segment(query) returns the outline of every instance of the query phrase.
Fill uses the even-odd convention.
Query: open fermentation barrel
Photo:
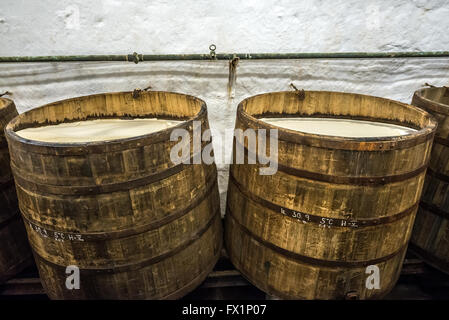
[[[418,211],[410,243],[411,250],[422,258],[428,263],[449,274],[449,88],[443,87],[433,87],[419,90],[415,92],[412,100],[412,104],[422,108],[432,114],[438,122],[438,126],[435,137],[428,170]]]
[[[230,259],[249,281],[272,296],[287,299],[323,299],[358,298],[363,299],[381,297],[391,290],[399,276],[414,220],[429,158],[436,122],[427,112],[409,105],[387,99],[357,94],[319,91],[263,93],[243,101],[238,105],[236,129],[278,129],[277,172],[272,175],[261,175],[259,169],[266,153],[248,150],[248,139],[243,140],[246,164],[232,164],[230,172],[225,231],[225,242]],[[318,121],[307,128],[313,133],[283,128],[279,118]],[[359,132],[350,137],[339,136],[338,129],[346,129],[354,121]],[[370,135],[371,125],[378,127],[384,125],[388,129],[382,136]],[[248,153],[257,153],[257,164],[247,164]],[[330,132],[336,119],[347,121]],[[391,136],[390,129],[394,132],[403,131],[406,133]],[[268,139],[266,149],[270,151],[272,140]],[[239,142],[234,139],[234,153]],[[320,128],[329,135],[320,135]]]
[[[212,269],[220,254],[222,239],[216,169],[215,165],[175,163],[171,161],[170,150],[179,142],[169,140],[173,129],[185,129],[192,136],[194,121],[199,121],[203,131],[208,128],[206,104],[201,100],[188,95],[166,92],[136,92],[107,93],[75,98],[49,104],[24,113],[15,118],[6,128],[19,203],[44,288],[51,299],[172,299],[181,297],[201,283]],[[90,137],[85,130],[73,131],[90,121],[136,121],[141,120],[162,119],[180,122],[171,127],[146,134],[98,142],[95,135],[104,136],[119,134],[123,128],[111,130],[99,130],[95,124]],[[76,269],[65,269],[70,265],[78,266],[80,273],[80,288],[76,290]],[[194,144],[187,140],[189,146],[187,158],[194,155]],[[52,129],[60,130],[60,135],[50,133]],[[150,123],[142,128],[152,129]],[[137,127],[138,121],[128,129]]]
[[[29,247],[23,222],[20,216],[14,182],[10,167],[10,160],[7,143],[4,134],[4,129],[10,120],[18,115],[16,108],[12,100],[0,98],[0,194],[0,284],[10,278],[32,263],[32,255]]]

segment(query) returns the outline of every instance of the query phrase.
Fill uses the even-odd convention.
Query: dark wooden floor
[[[419,259],[410,254],[408,254],[403,266],[401,276],[394,290],[385,298],[391,300],[430,300],[449,299],[449,275],[444,274],[433,268],[425,264]],[[219,300],[226,300],[230,299],[239,300],[251,299],[260,300],[264,300],[268,298],[265,293],[259,290],[248,282],[233,266],[224,253],[222,257],[217,264],[214,270],[203,283],[201,286],[182,299],[187,300],[200,300],[204,299]],[[22,272],[15,278],[0,286],[0,299],[12,299],[16,300],[31,299],[44,300],[48,299],[44,292],[39,280],[36,268],[33,266]]]

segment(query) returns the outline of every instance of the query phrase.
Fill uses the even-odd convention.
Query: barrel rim
[[[376,99],[380,99],[390,103],[398,104],[413,110],[421,114],[428,119],[426,126],[414,132],[405,135],[381,137],[345,137],[315,134],[297,131],[275,126],[261,120],[257,117],[250,114],[244,110],[244,105],[251,99],[265,95],[295,94],[295,92],[289,91],[281,91],[264,93],[248,97],[243,100],[238,104],[237,111],[237,118],[252,124],[257,127],[263,129],[278,129],[278,139],[283,141],[322,147],[330,149],[375,151],[384,150],[399,149],[416,145],[433,138],[437,127],[437,121],[431,114],[424,110],[412,105],[390,99],[376,96],[345,92],[309,90],[303,93],[334,94],[351,95],[362,96]]]
[[[34,108],[15,117],[11,120],[5,128],[5,134],[8,140],[19,143],[23,145],[31,145],[38,148],[54,148],[67,150],[74,149],[75,152],[81,148],[88,153],[90,149],[97,149],[94,151],[98,152],[97,148],[113,146],[114,145],[119,146],[145,139],[148,143],[157,142],[161,136],[169,136],[172,130],[177,129],[186,129],[192,126],[193,121],[198,121],[207,115],[207,106],[205,101],[197,97],[190,95],[176,92],[164,91],[141,91],[140,95],[151,94],[170,94],[184,96],[200,103],[200,111],[195,115],[172,127],[147,134],[125,138],[101,141],[85,142],[58,143],[27,139],[20,136],[15,132],[15,128],[26,115],[29,112],[34,112],[40,109],[53,106],[57,104],[75,101],[79,99],[92,98],[108,95],[132,95],[134,91],[119,91],[117,92],[106,92],[89,95],[84,95],[56,101]]]
[[[0,102],[4,102],[5,103],[0,103],[0,116],[2,116],[9,111],[11,110],[9,109],[16,109],[14,101],[11,99],[3,97],[0,97]]]
[[[2,97],[0,97],[0,101],[3,101],[4,103],[5,104],[0,104],[0,110],[5,108],[11,104],[14,104],[13,100],[8,98]]]
[[[427,111],[429,110],[435,112],[440,113],[445,115],[449,115],[449,105],[430,99],[429,99],[424,96],[424,92],[432,90],[441,89],[445,89],[449,91],[448,87],[427,87],[416,90],[414,93],[414,97],[412,97],[419,100],[419,101],[422,105],[417,106]]]

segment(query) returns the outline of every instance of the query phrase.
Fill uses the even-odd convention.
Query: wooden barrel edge
[[[4,117],[5,116],[9,113],[12,114],[12,115],[9,120],[12,120],[16,115],[17,117],[18,113],[15,104],[13,100],[7,98],[1,97],[0,100],[5,101],[5,104],[0,109],[0,117]],[[4,132],[1,132],[0,136],[4,136]]]
[[[5,129],[5,135],[9,144],[16,148],[21,148],[34,153],[42,154],[65,155],[83,155],[87,153],[101,153],[121,151],[168,140],[173,129],[184,129],[191,130],[193,126],[193,121],[201,121],[202,124],[207,126],[208,121],[207,114],[207,107],[204,101],[195,97],[183,94],[170,92],[156,91],[150,91],[142,94],[159,94],[157,93],[184,95],[198,100],[201,104],[200,110],[196,115],[181,123],[175,126],[141,136],[127,138],[108,141],[101,141],[84,143],[52,143],[26,139],[16,134],[15,131],[20,125],[20,120],[25,117],[25,113],[17,116],[9,122]],[[98,96],[109,94],[115,94],[132,95],[132,92],[116,92],[112,93],[104,93],[73,98],[63,100],[44,105],[29,111],[31,112],[57,104],[84,98],[94,98]],[[128,115],[132,118],[142,117],[142,115]],[[100,115],[91,119],[97,119],[106,118]],[[50,123],[41,125],[52,125]],[[84,119],[75,119],[81,121]]]
[[[419,207],[435,215],[439,216],[444,219],[449,219],[449,212],[447,211],[442,210],[439,206],[425,202],[424,200],[421,200],[419,204]]]
[[[435,136],[434,140],[434,144],[439,144],[444,146],[445,147],[449,147],[449,139],[440,137],[439,136]]]
[[[449,183],[449,175],[443,174],[439,172],[434,170],[429,166],[427,170],[427,175],[432,176],[444,182]]]
[[[427,114],[429,124],[425,127],[411,134],[404,136],[399,136],[367,138],[358,138],[338,137],[305,133],[274,126],[260,120],[244,111],[242,106],[250,99],[264,95],[287,94],[296,94],[288,90],[283,92],[274,92],[262,94],[250,97],[240,102],[237,108],[237,121],[239,121],[246,127],[256,129],[278,129],[278,139],[288,142],[305,145],[336,150],[378,151],[384,151],[408,148],[428,141],[433,139],[436,131],[437,123],[433,116],[425,111],[415,106],[384,98],[371,96],[368,97],[379,99],[407,106],[414,109],[418,112]],[[328,91],[318,91],[324,93],[337,93]],[[359,93],[354,95],[364,96]]]
[[[427,264],[444,273],[449,274],[449,261],[446,261],[434,255],[429,253],[427,250],[423,249],[416,244],[414,242],[410,241],[409,246],[409,250],[420,258]]]
[[[17,211],[10,215],[9,217],[2,221],[0,221],[0,231],[3,228],[7,227],[10,223],[16,220],[17,220],[21,219],[20,214],[20,210],[17,210]]]
[[[430,87],[432,88],[422,88],[418,90],[415,91],[413,96],[412,99],[412,105],[416,106],[425,110],[429,112],[434,112],[448,116],[449,116],[449,106],[439,102],[428,99],[423,96],[424,91],[432,90],[437,89],[442,89],[445,87],[438,87],[434,88]],[[447,88],[445,89],[449,92]]]

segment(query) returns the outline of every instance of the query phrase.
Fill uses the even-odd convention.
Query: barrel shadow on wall
[[[188,95],[166,92],[136,92],[127,92],[99,94],[60,101],[25,112],[11,121],[6,130],[20,208],[45,292],[53,299],[171,299],[180,298],[201,283],[212,269],[219,257],[222,239],[216,169],[215,164],[177,165],[170,160],[170,149],[178,142],[170,141],[171,128],[141,136],[109,141],[82,143],[53,143],[25,139],[16,134],[17,130],[61,123],[106,118],[152,118],[182,120],[175,128],[186,129],[192,138],[193,120],[201,121],[203,131],[208,128],[206,104],[201,100]],[[80,289],[66,289],[66,268],[69,264],[80,268]],[[192,143],[190,153],[194,152]]]
[[[225,226],[225,243],[230,259],[248,280],[270,295],[285,299],[332,299],[355,298],[365,299],[382,297],[392,289],[398,279],[411,233],[429,159],[436,123],[428,113],[415,107],[391,100],[358,94],[331,92],[306,91],[302,92],[278,92],[259,95],[245,100],[238,105],[236,129],[279,129],[278,172],[270,176],[259,174],[260,164],[231,164]],[[388,123],[412,128],[417,131],[401,136],[360,138],[350,138],[304,133],[274,126],[259,119],[265,117],[318,117],[354,119]],[[367,267],[373,265],[379,267],[380,285],[378,289],[366,287]]]

